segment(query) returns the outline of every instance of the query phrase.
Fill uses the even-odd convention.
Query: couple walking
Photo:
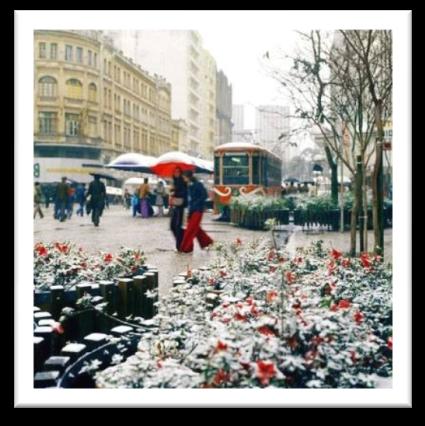
[[[189,170],[183,172],[178,166],[173,173],[173,186],[170,192],[170,204],[172,209],[170,226],[176,240],[176,248],[178,252],[191,253],[194,247],[193,241],[196,238],[203,249],[213,244],[213,240],[201,229],[201,223],[205,207],[205,203],[208,197],[207,192],[203,185],[193,176],[193,172]],[[183,230],[184,210],[188,206],[188,219],[186,229]]]

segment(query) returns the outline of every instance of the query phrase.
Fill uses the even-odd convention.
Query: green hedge
[[[246,198],[242,197],[233,197],[230,207],[230,221],[235,224],[244,228],[262,230],[266,229],[265,222],[269,219],[275,219],[280,224],[289,224],[289,215],[288,200],[283,198],[259,197]]]

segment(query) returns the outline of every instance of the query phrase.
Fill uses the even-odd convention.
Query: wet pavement
[[[208,264],[215,255],[215,251],[202,251],[195,242],[195,251],[191,254],[183,254],[174,252],[174,240],[169,228],[169,217],[153,217],[145,220],[140,217],[133,218],[130,211],[125,209],[121,206],[113,206],[105,211],[99,227],[94,227],[88,216],[80,217],[74,214],[71,219],[61,223],[53,219],[53,211],[51,206],[48,210],[44,209],[45,215],[44,219],[37,218],[34,223],[34,242],[70,241],[75,243],[90,253],[100,251],[115,253],[123,246],[141,250],[145,253],[148,263],[159,268],[159,286],[160,294],[165,294],[171,288],[173,277],[190,268],[197,268]],[[216,242],[231,242],[239,238],[244,242],[254,241],[264,237],[271,239],[271,233],[266,231],[255,231],[239,228],[231,224],[214,221],[211,213],[205,213],[203,223],[203,228]],[[334,247],[347,252],[349,248],[349,233],[329,232],[321,232],[307,233],[294,226],[288,242],[287,249],[293,253],[297,247],[305,246],[311,242],[319,239],[323,240],[326,248]],[[385,231],[385,247],[386,259],[391,259],[392,249],[392,234],[390,229]],[[372,244],[374,234],[370,233],[369,242]]]

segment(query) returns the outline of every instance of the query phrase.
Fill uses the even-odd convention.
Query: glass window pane
[[[50,59],[55,60],[57,59],[57,45],[56,43],[52,43],[50,46]]]
[[[72,61],[72,56],[73,50],[72,46],[68,45],[66,45],[65,52],[65,60],[70,61]]]
[[[223,184],[241,184],[241,185],[249,183],[249,158],[247,154],[235,154],[225,154],[223,158]]]
[[[40,42],[39,45],[39,58],[46,58],[46,43],[42,42]]]

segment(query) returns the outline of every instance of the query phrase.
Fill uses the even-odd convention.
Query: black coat
[[[98,208],[103,208],[104,206],[106,195],[106,188],[104,183],[100,181],[94,181],[90,182],[87,195],[91,196],[90,201],[91,207],[93,208],[97,207]]]
[[[187,203],[188,191],[187,186],[182,177],[176,177],[178,178],[173,178],[173,196],[176,198],[184,198],[183,207],[187,207]]]

